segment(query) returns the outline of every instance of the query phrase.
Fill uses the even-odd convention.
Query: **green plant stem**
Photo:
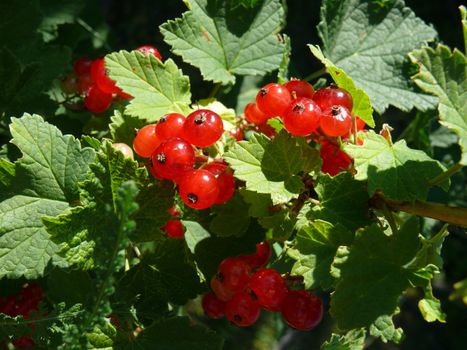
[[[216,83],[210,93],[208,97],[208,98],[212,98],[216,97],[216,96],[218,93],[221,87],[221,84],[220,83]]]
[[[391,228],[392,233],[394,234],[398,232],[398,228],[396,223],[392,212],[385,203],[384,203],[382,207],[382,210],[385,217]]]
[[[81,18],[77,18],[76,21],[79,25],[80,25],[94,37],[101,41],[106,49],[108,52],[113,51],[107,42],[108,41],[104,38],[97,32],[86,22]]]
[[[389,210],[397,211],[401,211],[419,216],[432,218],[454,225],[466,228],[467,226],[467,208],[460,208],[437,203],[418,200],[414,201],[414,202],[396,201],[385,198],[380,194],[376,194],[372,199],[372,203],[375,208],[383,210],[384,206],[387,206]]]
[[[327,73],[326,69],[324,68],[321,69],[310,74],[303,79],[305,81],[310,81],[315,79]]]
[[[440,184],[450,177],[455,173],[463,168],[463,167],[464,166],[459,163],[457,163],[451,167],[441,174],[430,180],[429,183],[430,186],[435,186]]]

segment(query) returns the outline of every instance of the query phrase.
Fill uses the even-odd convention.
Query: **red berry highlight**
[[[181,199],[190,207],[197,209],[205,209],[214,205],[219,193],[219,188],[216,177],[209,171],[202,169],[194,170],[184,173],[179,182],[179,191]]]
[[[283,116],[290,103],[292,102],[292,97],[288,89],[281,85],[276,83],[271,83],[266,85],[260,90],[256,96],[256,103],[260,111],[271,117],[278,116]]]
[[[145,126],[139,130],[133,142],[133,148],[136,153],[141,157],[146,158],[150,158],[154,152],[159,146],[161,142],[157,136],[155,131],[156,129],[156,124],[151,124]]]
[[[116,82],[108,77],[105,66],[105,62],[104,58],[99,58],[94,60],[91,66],[91,75],[94,80],[99,88],[104,92],[109,94],[118,93],[122,90],[116,86]]]
[[[304,290],[297,290],[295,291],[289,291],[284,299],[282,303],[281,312],[284,319],[290,326],[299,330],[307,331],[313,328],[322,320],[323,314],[323,306],[320,298]]]
[[[179,138],[172,138],[159,145],[152,155],[152,162],[154,170],[158,178],[171,180],[176,182],[183,176],[185,172],[192,170],[195,162],[195,156],[193,148],[187,141]]]
[[[158,59],[161,61],[162,61],[162,57],[160,53],[155,46],[145,45],[137,48],[136,51],[139,51],[146,55],[150,55],[149,54],[153,55]]]
[[[320,127],[324,134],[328,136],[334,136],[334,137],[347,135],[351,131],[352,125],[352,118],[351,114],[347,108],[340,106],[335,105],[323,111],[321,118],[319,122]]]
[[[260,125],[264,123],[269,119],[268,115],[259,110],[256,103],[249,103],[245,106],[244,111],[245,119],[250,123],[257,124],[255,125]]]
[[[224,131],[222,120],[218,114],[212,111],[204,109],[200,109],[187,116],[183,128],[183,138],[195,146],[203,148],[210,146],[220,139]]]
[[[250,288],[255,294],[260,305],[266,309],[273,311],[279,311],[281,304],[288,292],[288,288],[280,274],[275,269],[261,269],[254,273],[249,284]]]
[[[257,321],[259,317],[261,312],[259,303],[253,299],[251,295],[245,292],[240,292],[234,296],[231,300],[226,303],[225,312],[227,319],[238,326],[244,327],[249,326],[253,324]]]
[[[291,103],[288,108],[282,119],[286,130],[292,134],[299,136],[305,136],[309,135],[317,129],[319,125],[321,116],[322,115],[321,110],[317,104],[312,100],[307,98],[301,97]]]
[[[89,89],[84,99],[84,104],[87,109],[91,112],[96,113],[101,113],[107,110],[110,106],[112,102],[112,95],[105,92],[101,90],[96,85],[92,85]]]
[[[185,117],[178,113],[170,113],[160,118],[156,125],[156,133],[158,137],[161,141],[164,141],[174,137],[181,137],[182,135],[183,126],[185,121]]]
[[[284,84],[284,86],[291,94],[294,98],[298,98],[302,97],[310,99],[312,98],[315,92],[313,86],[310,84],[308,82],[296,79],[293,79]]]
[[[178,220],[170,220],[162,227],[162,231],[164,231],[170,239],[171,238],[178,239],[182,239],[184,236],[184,232],[182,223]]]
[[[323,111],[335,105],[346,107],[350,111],[352,111],[353,103],[352,96],[345,90],[340,88],[334,87],[326,87],[316,91],[313,97],[313,99]]]

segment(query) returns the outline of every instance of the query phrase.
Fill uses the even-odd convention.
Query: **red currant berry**
[[[304,290],[299,290],[295,291],[289,291],[283,301],[281,309],[282,315],[284,319],[291,327],[305,331],[313,328],[322,320],[323,314],[323,306],[320,298]]]
[[[264,123],[269,119],[268,115],[259,110],[256,103],[249,103],[245,106],[244,111],[245,119],[250,123],[258,125],[260,125]]]
[[[78,92],[82,94],[86,94],[95,83],[90,73],[86,73],[84,74],[79,76],[78,79],[77,84],[77,88]]]
[[[292,97],[289,91],[283,86],[279,84],[275,83],[270,83],[261,88],[256,97],[256,102],[259,109],[264,113],[269,116],[283,116],[287,108],[292,101]]]
[[[282,119],[286,130],[292,134],[300,136],[308,136],[318,128],[321,116],[321,110],[313,100],[301,97],[292,102]]]
[[[112,102],[112,95],[102,91],[95,84],[88,90],[84,100],[84,105],[90,112],[95,113],[101,113],[107,110],[110,106]]]
[[[233,323],[238,326],[244,327],[249,326],[253,324],[257,321],[259,317],[261,312],[259,303],[255,300],[254,300],[252,296],[246,292],[240,292],[227,302],[225,308],[225,312],[227,319]]]
[[[116,86],[116,82],[108,77],[105,66],[105,61],[103,57],[98,59],[94,60],[91,66],[91,75],[94,80],[99,88],[103,91],[110,94],[118,93],[122,90]]]
[[[188,115],[183,126],[183,138],[194,145],[202,148],[210,146],[216,142],[221,137],[224,130],[222,120],[218,114],[212,111],[204,109],[199,109]]]
[[[184,232],[182,223],[178,220],[170,220],[162,227],[162,231],[166,233],[169,238],[182,239],[184,236]]]
[[[173,216],[175,218],[176,218],[180,217],[180,213],[176,208],[175,206],[172,207],[166,211]]]
[[[66,94],[73,94],[77,92],[78,90],[78,80],[75,74],[71,73],[67,75],[60,81],[60,87],[62,91]]]
[[[157,123],[156,129],[156,133],[160,140],[164,141],[171,138],[176,137],[181,137],[182,133],[183,126],[186,118],[182,115],[177,113],[171,113],[161,117]]]
[[[250,280],[251,271],[251,267],[240,257],[231,257],[225,259],[220,263],[216,277],[221,280],[225,287],[235,294],[244,290]]]
[[[130,100],[134,98],[132,95],[126,93],[122,90],[120,90],[117,94],[118,99],[125,100]]]
[[[243,132],[240,128],[236,128],[230,131],[229,130],[229,134],[237,141],[240,141],[244,140],[244,134]]]
[[[192,170],[195,162],[195,156],[193,148],[187,141],[179,138],[171,138],[160,145],[154,152],[152,156],[152,161],[155,172],[157,173],[159,178],[177,181],[186,172]]]
[[[115,149],[121,152],[125,158],[132,159],[133,159],[133,151],[127,144],[123,143],[115,143],[111,146]]]
[[[90,73],[90,69],[93,61],[90,59],[86,57],[82,57],[78,59],[74,62],[73,68],[75,73],[79,76]]]
[[[351,114],[347,108],[340,106],[335,105],[323,111],[320,121],[319,120],[320,127],[324,134],[328,136],[342,136],[347,135],[350,131],[352,127],[352,118]]]
[[[156,129],[156,124],[151,124],[145,126],[139,130],[133,142],[133,148],[136,153],[141,157],[146,158],[150,158],[153,153],[159,146],[161,142],[157,136],[155,131]]]
[[[352,110],[353,104],[352,96],[345,90],[340,88],[334,87],[327,87],[317,90],[314,95],[313,99],[323,111],[335,105],[344,106],[350,111]]]
[[[338,174],[342,171],[348,170],[352,163],[352,159],[344,152],[340,150],[338,145],[335,145],[329,142],[323,142],[320,149],[320,155],[323,161],[321,171],[330,175],[334,176]]]
[[[229,169],[227,165],[221,163],[213,162],[206,165],[203,169],[209,171],[217,178],[219,189],[219,195],[216,200],[215,204],[221,204],[226,202],[231,199],[235,192],[235,181],[232,173]]]
[[[294,98],[298,98],[303,97],[310,99],[312,98],[315,92],[313,86],[310,84],[308,82],[296,79],[291,79],[291,80],[284,84],[284,86],[291,94]]]
[[[222,301],[226,302],[228,301],[233,297],[234,293],[225,286],[223,282],[222,276],[218,276],[217,274],[211,277],[210,286],[213,291],[217,297],[218,298]]]
[[[215,204],[215,202],[219,195],[219,186],[216,177],[209,171],[202,169],[198,169],[185,173],[182,177],[179,184],[179,191],[181,199],[191,208],[200,209],[205,209]]]
[[[31,349],[35,347],[35,343],[33,339],[27,336],[24,336],[13,340],[12,342],[16,349],[17,348],[31,348]]]
[[[218,298],[217,297],[213,292],[209,292],[204,295],[202,299],[202,306],[205,313],[208,316],[215,319],[219,319],[223,317],[225,314],[225,302],[224,302]]]
[[[269,241],[266,240],[256,244],[256,250],[255,254],[251,255],[248,255],[243,257],[246,262],[254,269],[262,268],[262,267],[266,266],[272,254],[272,250]]]
[[[146,55],[152,54],[153,55],[158,59],[162,61],[162,57],[159,51],[153,46],[148,45],[144,45],[137,48],[136,51],[139,51]]]
[[[261,133],[271,138],[275,137],[277,133],[275,129],[271,126],[266,123],[262,124],[257,126],[257,130]]]
[[[273,311],[279,311],[282,302],[288,292],[288,288],[280,274],[275,269],[261,269],[253,274],[249,283],[250,288],[254,293],[260,305],[266,309]]]

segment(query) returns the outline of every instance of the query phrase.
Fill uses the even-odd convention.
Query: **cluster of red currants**
[[[169,238],[180,239],[184,238],[184,231],[183,226],[179,218],[180,214],[178,210],[174,207],[168,210],[172,217],[171,219],[167,221],[165,225],[160,229],[165,232]]]
[[[43,298],[43,291],[39,284],[33,283],[28,283],[27,285],[23,286],[17,294],[0,297],[0,313],[2,313],[13,317],[21,315],[27,320],[30,316],[30,312],[39,310],[39,304]],[[24,337],[17,338],[12,341],[14,346],[17,348],[33,348],[35,344],[31,338],[27,336],[22,336]],[[0,340],[0,349],[2,345],[6,347],[6,340]],[[34,330],[34,325],[31,325],[32,330]]]
[[[67,75],[61,82],[61,88],[64,93],[69,94],[78,94],[84,98],[84,105],[89,112],[97,113],[101,113],[105,111],[109,108],[113,101],[131,99],[131,95],[126,94],[123,90],[116,86],[116,82],[109,77],[106,71],[104,58],[99,58],[92,60],[86,57],[82,57],[75,61],[73,67],[73,72]],[[145,54],[151,54],[160,60],[163,58],[155,47],[149,46],[142,46],[136,49]]]
[[[197,149],[209,147],[219,140],[224,131],[223,122],[218,113],[205,109],[200,109],[193,112],[186,117],[177,113],[171,113],[164,116],[155,124],[147,125],[138,131],[133,143],[133,149],[140,156],[144,158],[151,158],[150,171],[156,178],[173,181],[177,184],[181,199],[189,206],[196,209],[205,209],[215,204],[222,204],[231,199],[235,191],[235,183],[232,171],[223,159],[212,159],[203,155],[201,150]]]
[[[275,269],[265,268],[271,256],[271,246],[267,240],[257,244],[255,254],[225,258],[220,264],[217,272],[210,281],[212,291],[204,295],[202,299],[202,304],[205,314],[216,319],[225,317],[237,326],[250,326],[258,320],[262,308],[269,311],[280,312],[288,325],[299,330],[309,330],[313,328],[321,321],[323,314],[323,306],[320,298],[305,290],[293,290],[289,288],[286,277],[281,276]]]
[[[280,117],[286,130],[296,136],[310,136],[321,144],[320,150],[323,161],[322,171],[334,175],[349,168],[352,162],[350,157],[340,150],[339,144],[336,137],[348,138],[352,133],[352,129],[360,130],[364,128],[365,124],[359,117],[352,115],[353,100],[351,96],[346,90],[332,86],[323,88],[315,91],[312,85],[305,81],[293,79],[284,84],[270,83],[261,88],[256,97],[256,102],[247,104],[244,110],[245,119],[249,122],[261,126],[266,125],[267,120],[276,116]]]

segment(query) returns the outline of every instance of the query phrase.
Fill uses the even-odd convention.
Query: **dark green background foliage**
[[[394,243],[375,224],[355,234],[351,230],[368,225],[372,219],[368,215],[366,179],[370,196],[400,169],[390,169],[375,182],[372,178],[373,164],[363,177],[319,175],[314,193],[322,202],[292,220],[285,210],[268,211],[273,205],[296,197],[304,189],[294,182],[297,173],[318,170],[317,155],[282,131],[271,144],[265,136],[253,136],[245,147],[259,162],[254,166],[274,180],[277,187],[270,190],[268,180],[238,193],[226,207],[215,207],[212,213],[187,210],[183,213],[186,241],[167,241],[159,228],[169,219],[165,211],[173,205],[173,189],[164,183],[155,185],[138,163],[124,159],[101,137],[131,143],[134,130],[145,123],[137,117],[140,97],[135,98],[131,114],[120,105],[99,117],[67,109],[57,81],[72,69],[72,62],[83,56],[95,58],[120,50],[130,51],[144,44],[157,46],[163,57],[173,59],[163,65],[152,58],[143,58],[150,69],[169,72],[178,85],[174,91],[176,101],[193,102],[211,95],[216,82],[226,83],[215,97],[239,114],[261,85],[277,79],[277,71],[252,77],[233,65],[232,72],[240,75],[205,76],[202,65],[190,64],[163,39],[181,23],[170,22],[159,30],[159,26],[187,11],[182,1],[74,0],[0,0],[0,203],[9,199],[20,208],[14,213],[40,243],[40,237],[52,235],[47,247],[38,247],[43,257],[40,264],[26,260],[36,253],[25,249],[15,264],[24,266],[24,272],[6,265],[0,267],[0,297],[17,291],[27,278],[37,278],[48,294],[43,309],[54,306],[54,337],[38,326],[38,345],[44,348],[78,349],[85,345],[76,343],[77,335],[94,327],[86,336],[95,350],[113,345],[116,349],[218,349],[225,338],[224,349],[285,350],[317,349],[328,339],[327,349],[346,350],[345,343],[356,344],[363,333],[357,329],[329,341],[329,334],[336,331],[336,322],[326,312],[324,320],[313,332],[299,332],[285,327],[277,314],[264,313],[256,325],[245,329],[232,326],[226,321],[213,321],[204,317],[197,302],[186,302],[207,290],[199,275],[209,279],[223,257],[252,252],[266,228],[270,239],[286,240],[297,227],[295,252],[280,257],[274,267],[283,273],[291,271],[304,275],[306,287],[336,289],[332,302],[328,293],[322,292],[325,308],[338,318],[344,306],[356,313],[363,309],[365,321],[374,322],[365,349],[450,350],[467,349],[467,305],[449,298],[455,283],[467,277],[467,237],[464,230],[450,225],[441,253],[443,261],[442,273],[432,281],[433,293],[440,301],[448,322],[425,322],[417,305],[427,291],[420,267],[420,254],[435,256],[436,238],[443,225],[434,219],[421,219],[420,230],[424,236],[395,237]],[[440,125],[432,96],[421,95],[413,83],[414,98],[389,105],[382,95],[373,102],[376,131],[385,123],[392,125],[395,149],[420,149],[440,163],[429,160],[405,193],[395,187],[385,195],[394,200],[425,199],[450,205],[466,207],[465,185],[467,174],[465,169],[453,175],[448,193],[437,187],[419,186],[421,178],[427,181],[460,159],[462,152],[455,135]],[[282,32],[292,40],[288,77],[311,78],[324,65],[310,53],[308,44],[321,45],[334,63],[344,60],[331,48],[334,41],[332,21],[319,29],[321,0],[284,0],[285,22]],[[426,28],[420,42],[430,40],[464,51],[458,6],[461,0],[431,1],[406,0],[404,4],[433,29]],[[374,299],[367,305],[360,300],[349,307],[358,292],[346,286],[357,285],[371,295],[372,281],[339,264],[347,258],[378,281],[389,276],[394,283],[388,286],[389,299]],[[238,16],[238,22],[225,24],[240,38],[246,30],[244,25],[259,5],[270,0],[225,1]],[[112,312],[119,317],[123,330],[135,318],[148,328],[135,340],[116,335],[101,316]],[[394,313],[398,297],[412,282],[416,286],[402,296],[394,323],[384,327],[387,320],[372,313],[372,303],[381,303],[389,315]],[[123,275],[123,249],[135,259],[130,241],[148,249],[139,262]],[[17,320],[0,315],[0,335],[28,333],[27,327],[15,327]],[[401,0],[368,0],[373,16],[368,22],[377,21],[378,9],[397,8]],[[110,68],[143,57],[119,52],[108,57]],[[224,156],[233,167],[242,165],[238,143]],[[409,76],[418,72],[405,56],[397,64]],[[287,37],[266,64],[278,67]],[[367,272],[366,244],[374,244],[373,271]],[[343,329],[366,326],[343,316],[338,323]],[[245,173],[236,168],[236,176],[247,184],[255,181],[249,167]],[[307,259],[301,259],[301,252],[322,264],[310,273]],[[47,144],[49,138],[54,140],[41,159],[34,159],[41,144]],[[398,345],[380,339],[397,340],[399,326],[406,334]],[[373,143],[388,148],[383,138],[371,133]],[[418,234],[418,222],[407,220],[399,232],[414,226]],[[19,207],[31,205],[36,195],[42,197],[30,212]],[[407,251],[391,254],[401,239]],[[53,154],[54,147],[67,147],[67,154]],[[337,232],[338,241],[325,241],[329,232]],[[341,198],[335,189],[346,189],[348,198]],[[185,314],[211,329],[190,323]],[[173,339],[186,336],[187,340],[173,345]],[[222,1],[210,1],[212,12]],[[275,167],[271,159],[280,159],[282,167]],[[189,79],[179,76],[174,62]],[[329,1],[329,11],[341,1]],[[41,172],[41,181],[29,181]],[[333,227],[319,220],[338,222]],[[347,53],[351,53],[353,43],[347,43]],[[365,73],[365,63],[355,69]],[[303,224],[300,220],[315,220],[313,224]],[[324,241],[311,240],[318,233]],[[18,227],[5,225],[7,230],[15,231]],[[319,87],[327,82],[313,79]],[[86,134],[88,143],[78,141]],[[63,174],[63,183],[54,174]],[[351,251],[338,250],[352,245]],[[24,112],[32,114],[17,120]],[[115,269],[106,269],[110,261]],[[358,204],[348,209],[353,200]],[[110,234],[102,238],[102,230]],[[408,183],[403,177],[401,187]]]

